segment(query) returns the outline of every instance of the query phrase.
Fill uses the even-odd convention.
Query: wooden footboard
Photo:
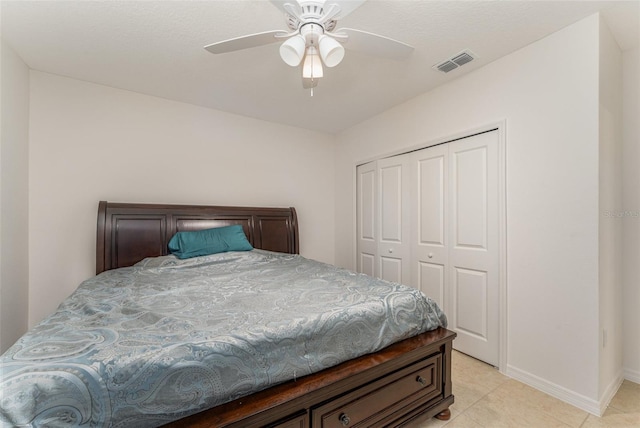
[[[271,388],[180,420],[166,426],[173,427],[276,427],[280,428],[405,426],[419,418],[423,419],[445,413],[454,400],[451,387],[451,350],[455,333],[440,328],[391,345],[379,352],[348,361],[332,368],[292,381]]]

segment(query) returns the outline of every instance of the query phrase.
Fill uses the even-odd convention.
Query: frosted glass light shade
[[[321,35],[319,39],[319,49],[322,60],[327,67],[333,67],[339,64],[343,59],[345,54],[345,50],[343,46],[337,41],[331,37],[325,35]]]
[[[323,77],[323,73],[322,62],[319,54],[317,49],[313,46],[309,46],[307,49],[307,53],[304,60],[303,69],[303,78],[308,78],[315,79]]]
[[[305,47],[306,43],[304,38],[300,35],[296,35],[286,40],[280,47],[280,55],[284,62],[290,66],[294,67],[299,65],[303,58],[305,53]]]

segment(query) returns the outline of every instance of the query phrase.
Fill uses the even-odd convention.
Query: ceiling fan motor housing
[[[325,22],[320,22],[324,14],[325,14],[324,1],[305,1],[299,3],[299,9],[295,4],[288,3],[286,9],[287,11],[296,12],[294,13],[286,12],[286,22],[290,30],[296,31],[304,25],[308,23],[313,23],[321,25],[324,31],[332,31],[335,27],[337,23],[335,19],[329,19]]]

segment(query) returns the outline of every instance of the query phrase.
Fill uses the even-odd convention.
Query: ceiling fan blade
[[[288,3],[289,3],[299,8],[299,4],[297,0],[270,0],[270,2],[282,12],[285,13],[289,13],[285,7],[284,5]]]
[[[324,13],[320,19],[319,20],[320,22],[324,24],[332,20],[341,13],[340,8],[337,4],[327,2],[325,5],[324,9]]]
[[[335,4],[339,6],[340,12],[337,19],[342,19],[344,18],[363,4],[367,0],[326,0],[325,2],[324,9],[326,10],[331,4]]]
[[[286,35],[286,33],[280,30],[269,31],[248,35],[226,40],[208,45],[203,48],[214,54],[220,54],[265,45],[281,41],[281,39],[276,38],[276,35]]]
[[[399,60],[407,58],[413,52],[414,48],[408,44],[383,36],[359,30],[348,28],[342,28],[336,31],[336,35],[345,34],[349,37],[344,43],[345,48],[376,56],[379,56]]]
[[[340,12],[337,19],[342,19],[348,15],[364,3],[367,0],[325,0],[324,3],[324,10],[326,11],[332,4],[336,4],[340,8]],[[304,0],[270,0],[270,2],[280,10],[285,13],[289,13],[284,6],[287,2],[299,8],[300,3],[304,3]],[[323,2],[322,0],[318,1]],[[315,0],[316,2],[319,0]]]

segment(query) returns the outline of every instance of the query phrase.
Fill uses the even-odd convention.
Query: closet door
[[[371,162],[357,167],[356,175],[357,205],[356,209],[357,215],[357,271],[374,277],[378,276],[379,267],[378,254],[378,234],[377,213],[378,207],[377,196],[377,162]]]
[[[378,277],[390,281],[410,285],[410,214],[409,191],[409,158],[406,154],[383,159],[377,161],[378,189],[377,196],[379,225],[378,232],[378,244],[379,266]]]
[[[449,213],[449,285],[448,301],[444,306],[449,322],[449,328],[458,333],[454,348],[495,366],[499,364],[499,244],[498,131],[491,131],[449,143],[449,192],[450,196]]]
[[[415,152],[411,154],[411,228],[412,232],[411,265],[412,285],[436,301],[444,311],[447,298],[446,293],[449,273],[448,268],[448,206],[449,201],[448,188],[448,145],[440,145]]]
[[[358,271],[418,288],[437,302],[447,315],[450,329],[458,333],[453,348],[496,366],[499,362],[500,282],[499,196],[498,131],[491,131],[414,152],[379,160],[359,167],[357,175]]]

